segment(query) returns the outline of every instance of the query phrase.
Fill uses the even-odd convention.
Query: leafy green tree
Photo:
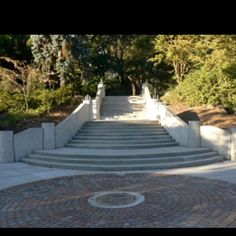
[[[87,36],[83,35],[31,35],[31,46],[35,64],[45,75],[45,81],[54,83],[58,83],[59,79],[59,86],[62,86],[67,83],[71,81],[76,77],[82,77],[86,69],[88,53]]]
[[[30,93],[31,93],[34,86],[37,86],[38,78],[38,73],[36,69],[29,65],[21,61],[12,59],[7,57],[0,57],[0,61],[4,61],[6,63],[10,64],[12,69],[7,68],[2,66],[0,66],[0,92],[2,89],[2,92],[11,94],[18,93],[22,95],[23,95],[24,103],[24,107],[27,112],[29,108],[29,101]]]
[[[105,76],[105,80],[109,83],[113,77],[113,85],[112,90],[116,88],[117,90],[117,85],[119,82],[119,89],[125,93],[126,93],[132,89],[132,94],[137,94],[140,92],[141,84],[144,80],[149,79],[151,74],[156,70],[151,62],[146,60],[152,55],[153,44],[152,43],[154,36],[150,35],[95,35],[91,37],[91,58],[90,56],[94,75]],[[113,76],[113,74],[117,76]]]
[[[154,45],[155,56],[151,57],[150,61],[154,62],[154,65],[158,65],[162,62],[169,64],[173,67],[174,74],[174,78],[178,84],[183,80],[190,71],[199,67],[204,61],[205,56],[209,53],[209,42],[210,38],[200,35],[158,35],[154,41],[155,47]]]
[[[187,75],[185,80],[183,81],[176,87],[164,96],[163,99],[168,102],[173,102],[179,100],[179,101],[188,103],[190,106],[206,104],[216,106],[222,106],[228,110],[228,111],[232,111],[236,106],[236,80],[235,74],[236,68],[235,64],[236,60],[236,41],[234,36],[226,35],[220,35],[216,36],[212,35],[207,37],[208,54],[204,55],[204,59],[200,68],[193,70]]]

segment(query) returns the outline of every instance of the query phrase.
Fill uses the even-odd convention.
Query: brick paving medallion
[[[128,174],[124,175],[108,174],[85,175],[81,176],[63,177],[35,182],[17,186],[0,191],[0,227],[59,227],[94,228],[141,227],[145,228],[150,227],[236,227],[236,185],[227,182],[187,176],[151,174]],[[141,203],[132,207],[111,209],[107,208],[95,207],[88,203],[88,199],[98,192],[123,192],[121,191],[138,193],[144,196],[145,200]]]

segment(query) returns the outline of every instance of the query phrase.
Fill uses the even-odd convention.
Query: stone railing
[[[201,126],[199,121],[191,121],[187,124],[182,120],[166,106],[161,103],[158,99],[153,99],[151,98],[147,83],[144,83],[142,87],[142,95],[146,102],[146,108],[150,119],[158,120],[161,124],[180,145],[195,148],[200,147],[204,147],[209,148],[216,151],[231,160],[236,160],[236,128],[232,128],[228,130],[221,129],[213,126]]]
[[[94,119],[94,112],[95,114],[95,118],[100,119],[100,109],[102,100],[105,95],[105,86],[101,80],[98,85],[98,89],[96,99],[95,98],[96,103],[95,112],[93,109],[93,104],[90,96],[87,95],[81,104],[67,117],[60,123],[56,127],[55,124],[50,122],[46,123],[42,123],[41,128],[30,128],[16,134],[13,134],[13,131],[0,131],[0,162],[12,162],[20,160],[31,153],[35,150],[50,149],[64,147],[66,143],[70,140],[83,125],[86,121],[90,121]]]
[[[92,107],[92,103],[91,98],[90,96],[86,96],[82,104],[81,104],[67,117],[59,124],[55,127],[55,146],[50,146],[50,149],[61,147],[63,147],[72,137],[83,125],[86,121],[90,121],[93,120]],[[50,129],[48,127],[47,131],[48,133]],[[50,132],[53,133],[53,130]],[[50,137],[50,134],[47,135]]]

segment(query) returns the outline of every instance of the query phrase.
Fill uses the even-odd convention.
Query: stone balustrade
[[[171,135],[180,145],[190,147],[192,148],[203,147],[209,148],[216,151],[231,160],[236,161],[236,128],[232,128],[228,130],[221,129],[217,127],[211,126],[201,126],[199,121],[189,121],[189,124],[187,124],[183,121],[174,113],[166,106],[157,99],[152,99],[148,88],[148,84],[144,83],[142,86],[142,95],[145,99],[146,103],[146,108],[150,119],[154,119],[158,120],[161,124]]]

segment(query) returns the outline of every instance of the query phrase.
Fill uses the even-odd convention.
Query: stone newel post
[[[43,133],[43,149],[55,149],[55,124],[53,122],[49,122],[47,123],[42,123]]]
[[[201,146],[200,135],[200,121],[189,121],[188,130],[188,146],[192,148],[197,148]]]
[[[13,137],[13,131],[0,131],[0,162],[4,163],[5,162],[13,162],[15,161],[14,154]]]

